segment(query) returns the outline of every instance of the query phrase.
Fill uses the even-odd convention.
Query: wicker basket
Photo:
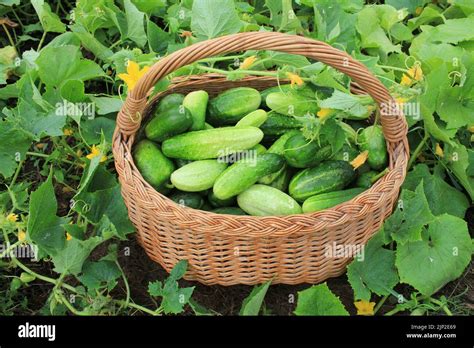
[[[369,93],[379,105],[393,101],[388,91],[364,66],[345,53],[321,42],[298,36],[269,32],[255,32],[231,35],[198,43],[173,53],[157,62],[141,79],[129,94],[118,116],[113,142],[115,163],[122,189],[122,194],[132,222],[136,226],[138,239],[150,258],[159,263],[168,271],[181,259],[188,259],[189,265],[185,278],[207,284],[258,284],[272,279],[274,283],[296,284],[301,283],[316,283],[343,273],[350,258],[330,257],[325,254],[327,245],[363,245],[381,226],[385,218],[390,215],[405,176],[409,152],[406,135],[407,127],[403,115],[382,115],[381,120],[389,151],[389,172],[366,191],[350,201],[320,212],[279,217],[274,216],[262,217],[222,215],[180,206],[155,190],[145,181],[133,162],[132,147],[142,119],[149,115],[158,99],[164,95],[173,92],[186,93],[193,90],[204,89],[212,95],[232,87],[249,86],[260,90],[277,84],[275,79],[267,77],[248,77],[238,81],[228,81],[220,75],[191,76],[173,82],[166,92],[148,100],[147,93],[156,82],[180,67],[214,55],[247,50],[270,50],[302,55],[334,67],[351,77],[355,93]]]

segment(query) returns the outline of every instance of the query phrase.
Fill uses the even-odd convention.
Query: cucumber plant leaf
[[[466,222],[459,218],[449,215],[443,214],[430,223],[427,229],[424,230],[422,240],[416,241],[410,241],[404,244],[398,245],[396,253],[396,265],[398,269],[401,282],[409,284],[419,290],[423,295],[430,296],[448,282],[459,277],[470,262],[472,251],[472,242],[468,232]]]
[[[249,315],[253,315],[255,316],[259,314],[264,298],[271,283],[271,280],[265,283],[254,287],[252,291],[247,298],[243,301],[242,306],[240,311],[240,315],[244,316]]]
[[[338,297],[331,292],[326,283],[313,286],[305,290],[298,292],[298,296],[297,305],[294,314],[298,316],[319,316],[332,315],[347,316],[349,314]]]
[[[62,33],[66,31],[66,27],[65,24],[61,22],[60,18],[56,14],[52,12],[49,4],[43,0],[31,0],[31,4],[32,4],[38,16],[42,26],[45,32],[51,32]]]
[[[64,247],[60,252],[53,255],[52,260],[54,264],[54,271],[58,273],[70,273],[77,276],[81,271],[84,263],[90,254],[99,244],[103,242],[103,238],[95,236],[83,241],[74,238],[66,242]]]

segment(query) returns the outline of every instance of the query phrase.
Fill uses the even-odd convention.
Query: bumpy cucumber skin
[[[154,118],[145,126],[145,134],[147,138],[153,141],[161,142],[175,135],[185,132],[192,124],[192,117],[189,110],[180,105],[173,105],[160,113],[156,113]]]
[[[342,161],[326,161],[315,167],[302,170],[293,177],[289,185],[289,194],[300,203],[312,196],[323,193],[334,191],[341,190],[354,180],[356,174],[352,167],[348,162]]]
[[[237,196],[237,201],[240,208],[250,215],[259,216],[276,216],[298,214],[302,213],[301,206],[291,197],[285,193],[273,187],[257,184],[252,186]]]
[[[212,206],[215,208],[219,208],[226,207],[234,206],[236,202],[236,197],[232,197],[224,200],[217,198],[213,192],[213,190],[209,190],[208,196],[207,197],[210,204]]]
[[[168,181],[172,173],[175,169],[175,165],[171,160],[164,156],[160,149],[160,147],[154,143],[148,140],[142,140],[135,146],[134,155],[135,164],[146,181],[156,189],[161,190],[163,185]]]
[[[182,105],[183,101],[185,97],[183,94],[176,93],[172,93],[172,94],[167,95],[160,100],[157,109],[155,113],[160,113],[166,110],[172,106],[177,106]]]
[[[364,188],[366,189],[371,187],[372,185],[372,178],[378,174],[376,171],[371,171],[365,172],[359,175],[356,182],[356,186],[359,187]]]
[[[231,127],[224,127],[190,132],[173,137],[164,141],[162,146],[163,152],[167,157],[174,158],[178,158],[192,160],[199,160],[217,158],[221,156],[226,152],[230,154],[236,152],[250,149],[261,141],[263,137],[263,133],[259,128],[253,127],[243,127],[239,128]]]
[[[220,207],[222,208],[217,208],[211,211],[218,214],[239,215],[247,215],[243,210],[237,207]]]
[[[273,112],[268,113],[268,119],[259,127],[263,132],[267,138],[271,138],[272,139],[277,138],[291,130],[296,130],[300,129],[304,126],[300,121],[295,118]]]
[[[368,151],[368,157],[367,162],[372,169],[376,170],[380,170],[386,167],[388,163],[388,157],[385,138],[381,127],[377,125],[366,127],[361,133],[358,138],[359,147],[363,151]]]
[[[301,132],[289,138],[285,144],[284,153],[284,157],[289,165],[295,168],[305,168],[312,167],[324,160],[328,159],[332,153],[331,146],[327,145],[320,147],[316,141],[308,141]]]
[[[302,208],[304,213],[314,212],[319,211],[330,208],[347,201],[353,198],[365,190],[362,188],[354,188],[350,189],[325,193],[324,193],[310,197],[303,202]]]
[[[314,114],[318,111],[318,107],[316,102],[302,95],[295,92],[283,93],[285,92],[276,92],[268,94],[266,98],[266,103],[269,108],[274,111],[281,114],[289,116],[297,116],[301,117],[309,113]]]
[[[202,196],[200,194],[191,192],[182,192],[178,191],[171,194],[169,198],[178,204],[188,207],[196,209],[201,209],[204,204],[204,200]]]
[[[205,129],[205,120],[207,107],[209,96],[207,92],[202,90],[199,90],[188,93],[184,98],[182,105],[190,111],[192,118],[192,124],[189,130],[193,131]]]
[[[288,186],[292,176],[292,169],[285,166],[279,173],[277,177],[268,185],[275,188],[276,188],[281,191],[285,192],[288,190]]]
[[[359,153],[355,148],[347,144],[344,144],[342,148],[330,158],[333,160],[341,160],[349,162],[356,158]]]
[[[227,199],[239,194],[257,182],[261,177],[278,171],[283,167],[285,162],[282,156],[275,154],[267,154],[257,155],[257,156],[254,162],[247,160],[242,160],[235,163],[226,169],[217,179],[214,185],[213,191],[216,197],[220,199]]]
[[[267,148],[266,150],[265,146],[261,145],[262,144],[258,144],[249,149],[249,151],[255,150],[253,151],[255,151],[257,155],[262,154],[267,152]]]
[[[307,97],[310,98],[314,98],[316,92],[306,85],[302,87],[295,87],[290,85],[292,84],[283,84],[285,85],[281,85],[268,88],[260,92],[262,99],[262,105],[267,107],[266,103],[266,99],[269,94],[272,93],[278,92],[289,93],[293,92]]]
[[[267,112],[265,110],[259,109],[248,114],[241,119],[237,122],[236,127],[249,126],[259,127],[267,120],[268,116]]]
[[[209,189],[213,186],[215,181],[220,174],[227,168],[227,164],[214,160],[202,160],[192,162],[178,169],[172,173],[170,179],[172,184],[179,190],[187,192],[197,192]]]
[[[261,97],[259,92],[255,89],[247,87],[238,87],[227,90],[210,100],[208,111],[208,122],[214,125],[234,125],[242,118],[249,113],[258,109],[261,102]]]

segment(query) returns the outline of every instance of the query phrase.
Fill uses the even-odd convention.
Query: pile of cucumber
[[[380,126],[346,119],[340,121],[346,135],[346,142],[340,151],[333,154],[331,144],[307,139],[302,131],[302,122],[298,116],[316,114],[319,108],[314,98],[316,92],[309,87],[295,89],[287,84],[260,91],[246,86],[230,89],[211,99],[206,91],[194,91],[186,95],[176,93],[165,96],[159,103],[153,116],[141,131],[138,142],[134,148],[134,160],[144,179],[158,191],[168,196],[177,203],[189,207],[224,214],[265,216],[274,215],[286,215],[313,212],[329,208],[348,200],[370,187],[374,180],[387,165],[387,152],[385,140]],[[369,151],[366,164],[356,170],[350,163],[361,151]]]

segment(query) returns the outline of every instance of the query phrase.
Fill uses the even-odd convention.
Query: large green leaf
[[[325,283],[313,286],[305,290],[298,292],[298,296],[297,305],[294,313],[299,316],[317,316],[334,315],[345,316],[349,315],[338,297],[334,295]]]
[[[424,164],[418,164],[408,175],[403,185],[403,188],[414,191],[420,182],[423,182],[424,191],[431,211],[433,215],[441,215],[445,213],[463,218],[468,207],[469,207],[469,203],[466,197],[463,193],[451,186],[438,175],[431,175],[428,166]]]
[[[400,276],[401,282],[409,284],[413,286],[423,294],[429,296],[433,294],[448,282],[459,277],[471,260],[472,248],[472,243],[468,231],[466,222],[459,218],[445,214],[437,217],[429,226],[428,229],[424,231],[422,240],[407,243],[403,245],[398,245],[396,253],[396,264]]]
[[[354,291],[355,299],[369,301],[372,292],[381,296],[390,294],[392,289],[399,281],[395,265],[395,252],[384,248],[380,243],[381,237],[375,235],[364,248],[363,259],[356,257],[347,268],[347,274],[349,282]]]
[[[467,18],[460,18],[447,20],[445,23],[435,27],[431,33],[431,37],[430,38],[432,42],[436,42],[451,43],[456,44],[462,41],[473,40],[474,38],[474,30],[467,30],[467,28],[474,28],[474,17],[469,17]]]
[[[20,129],[16,129],[11,122],[3,121],[0,120],[0,174],[6,178],[12,176],[20,160],[24,160],[26,152],[30,146],[32,139],[27,133]]]
[[[32,4],[38,16],[44,31],[51,32],[62,33],[66,31],[66,27],[64,23],[62,23],[60,19],[56,14],[51,11],[50,5],[43,0],[31,0],[31,4]]]
[[[446,145],[445,150],[445,158],[446,164],[452,171],[456,177],[468,193],[472,201],[474,201],[474,177],[468,173],[468,169],[473,162],[471,157],[470,159],[469,153],[465,146],[457,142],[452,145]]]
[[[103,239],[99,237],[92,237],[84,241],[79,240],[74,238],[66,242],[65,248],[58,253],[52,256],[52,260],[55,266],[54,271],[58,273],[65,274],[69,273],[77,276],[81,271],[84,263],[92,251],[96,247],[103,242]]]
[[[252,291],[247,298],[243,301],[242,306],[240,311],[240,315],[246,316],[251,315],[255,316],[259,314],[264,298],[271,283],[271,280],[265,283],[254,287]]]
[[[430,210],[423,188],[423,182],[420,182],[414,191],[412,191],[405,189],[402,192],[397,209],[387,220],[384,226],[385,228],[385,232],[390,234],[394,240],[401,244],[411,241],[421,240],[422,227],[431,222],[434,218]]]
[[[242,25],[235,9],[235,5],[233,0],[194,0],[192,9],[191,28],[195,36],[201,39],[208,39],[224,35],[235,33],[239,31]]]
[[[91,60],[83,59],[78,46],[66,45],[66,46],[54,47],[46,47],[41,51],[40,55],[36,61],[40,78],[46,85],[54,87],[60,87],[66,80],[79,80],[83,81],[98,77],[104,76],[105,75],[101,67],[92,61]]]
[[[65,232],[62,226],[67,223],[68,219],[62,218],[56,216],[57,208],[57,203],[52,182],[52,170],[46,181],[39,186],[38,189],[31,194],[29,209],[30,212],[28,220],[27,228],[29,239],[41,249],[51,255],[63,254],[62,251],[65,245]]]

